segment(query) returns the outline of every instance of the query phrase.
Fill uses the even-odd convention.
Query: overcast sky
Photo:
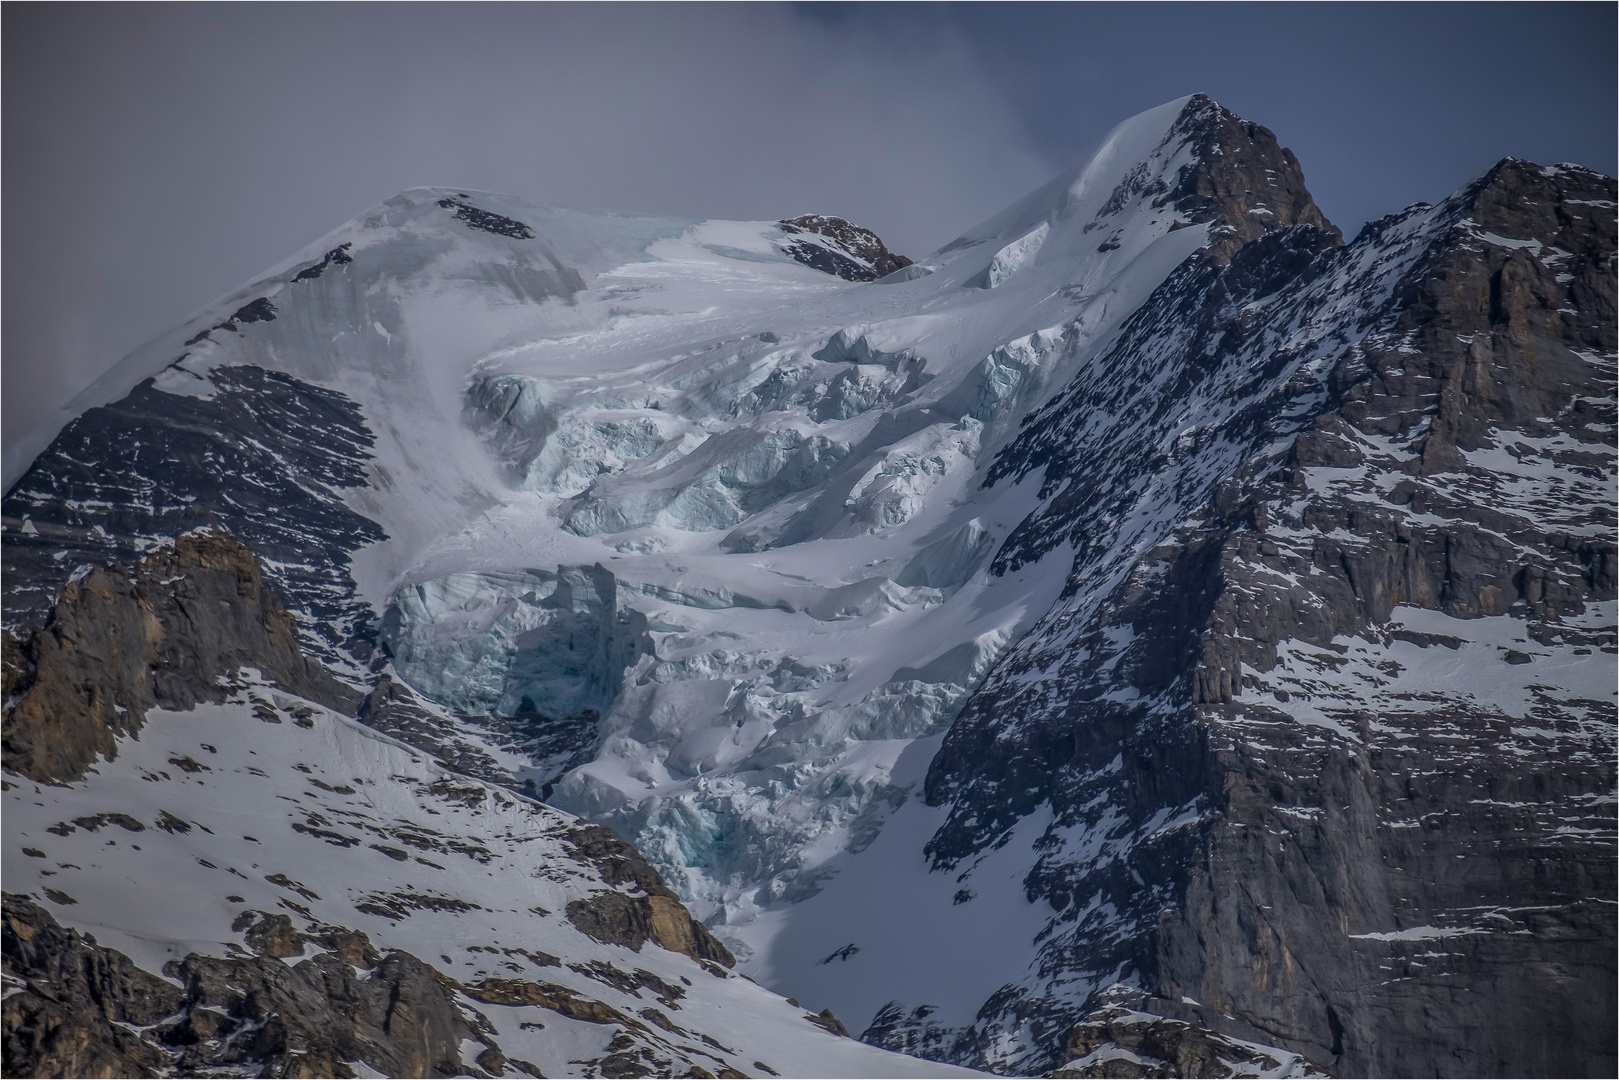
[[[1319,205],[1349,235],[1366,219],[1445,195],[1505,155],[1615,169],[1615,5],[751,5],[118,5],[6,3],[3,18],[3,439],[7,446],[131,349],[377,201],[409,186],[440,184],[506,191],[535,201],[699,217],[774,218],[812,211],[840,214],[873,228],[896,250],[916,256],[938,246],[1083,156],[1120,119],[1200,90],[1274,131],[1298,156]]]

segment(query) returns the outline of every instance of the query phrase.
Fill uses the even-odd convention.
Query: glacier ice
[[[619,610],[615,577],[600,567],[560,567],[555,571],[456,573],[399,590],[383,618],[381,638],[399,676],[427,698],[474,715],[570,717],[607,709],[621,688],[623,671],[637,649],[641,621]]]
[[[395,588],[385,638],[401,677],[440,702],[505,715],[524,705],[599,712],[596,758],[557,780],[551,801],[614,826],[634,840],[718,931],[745,952],[753,919],[825,887],[828,853],[865,847],[909,793],[889,775],[904,747],[942,731],[997,653],[1057,594],[1060,571],[1001,581],[987,575],[990,554],[1030,508],[1034,485],[983,487],[986,465],[1020,417],[1084,363],[1088,350],[1202,238],[1141,214],[1134,246],[1104,255],[1082,230],[1136,161],[1076,172],[998,225],[994,220],[879,291],[824,281],[803,267],[772,260],[768,224],[706,223],[649,244],[643,258],[602,274],[545,335],[500,339],[477,353],[457,407],[515,496],[420,557],[411,585]],[[551,572],[531,571],[536,547],[555,554],[556,575],[599,563],[598,608],[577,611],[550,598]],[[576,653],[587,629],[594,650],[577,664],[544,663],[531,652],[563,643],[570,626]],[[974,279],[994,285],[966,306],[940,306]],[[1035,263],[1044,244],[1064,251],[1062,266]],[[1126,228],[1134,204],[1109,213],[1117,228]],[[603,313],[590,321],[593,290]]]
[[[817,433],[805,433],[787,424],[761,430],[743,428],[712,435],[684,458],[643,478],[630,472],[621,483],[617,478],[592,484],[566,519],[565,528],[581,536],[615,533],[656,525],[691,531],[717,530],[734,525],[783,496],[818,484],[848,455],[849,447]]]
[[[540,380],[513,374],[474,380],[466,394],[466,416],[474,428],[483,432],[495,453],[508,464],[517,487],[548,492],[579,493],[600,475],[618,471],[629,463],[653,453],[671,439],[685,434],[679,419],[644,406],[643,401],[599,394],[570,399]]]
[[[1013,407],[1029,398],[1030,378],[1043,370],[1044,365],[1064,339],[1061,329],[1037,331],[1001,345],[985,356],[968,380],[963,381],[944,403],[946,409],[988,424],[1007,412],[1019,411]]]
[[[986,288],[992,289],[998,287],[1031,262],[1042,247],[1050,231],[1050,224],[1042,222],[1037,228],[1002,248],[994,256],[985,272]]]

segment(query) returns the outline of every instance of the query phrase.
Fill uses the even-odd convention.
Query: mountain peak
[[[1017,1075],[1104,1074],[1121,1055],[1286,1074],[1612,1073],[1613,958],[1588,944],[1611,933],[1615,613],[1613,181],[1508,159],[1448,198],[1380,220],[1343,245],[1274,135],[1202,96],[1182,97],[1124,121],[1088,158],[916,266],[842,217],[698,221],[550,207],[473,189],[417,188],[380,203],[138,350],[63,413],[0,506],[3,651],[7,918],[5,1047],[28,1075],[203,1071],[441,1073],[560,1075],[949,1075],[945,1061]],[[52,974],[146,970],[140,1065],[49,1065],[51,1047],[94,1045],[63,1017],[122,1041],[106,982]],[[370,1048],[395,1002],[417,1019]]]
[[[1122,249],[1125,262],[1164,234],[1194,226],[1208,227],[1204,258],[1222,265],[1243,245],[1277,229],[1305,223],[1319,227],[1341,243],[1341,234],[1313,202],[1297,160],[1267,128],[1243,119],[1205,95],[1196,94],[1149,109],[1117,125],[1090,157],[941,249],[939,256],[992,241],[1016,241],[1046,227],[1039,246],[1049,246],[1048,258],[1070,261],[1094,251],[1104,254]]]
[[[1320,212],[1305,185],[1302,169],[1292,151],[1279,144],[1273,131],[1244,119],[1201,93],[1188,98],[1165,141],[1183,140],[1191,151],[1192,160],[1180,168],[1176,183],[1163,199],[1196,223],[1212,222],[1208,258],[1224,264],[1239,247],[1276,229],[1299,224],[1315,225],[1342,241],[1341,232]]]

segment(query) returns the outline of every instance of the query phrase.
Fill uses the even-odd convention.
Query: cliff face
[[[185,711],[198,703],[225,701],[238,670],[248,665],[277,687],[347,712],[359,703],[359,695],[300,652],[295,621],[263,580],[260,561],[244,543],[224,534],[186,534],[129,569],[116,564],[92,567],[84,577],[68,583],[46,626],[21,643],[6,634],[6,707],[2,729],[5,767],[33,779],[55,782],[79,779],[98,756],[115,757],[118,736],[138,734],[148,711],[156,706]]]
[[[460,1046],[480,1033],[456,1007],[452,983],[428,965],[404,952],[381,958],[360,933],[341,939],[342,948],[292,967],[272,948],[266,956],[232,960],[193,956],[172,966],[169,980],[139,968],[128,957],[62,926],[36,903],[7,894],[1,939],[7,975],[21,986],[4,1000],[5,1066],[10,1075],[98,1077],[184,1075],[203,1070],[257,1067],[260,1075],[284,1077],[355,1076],[349,1062],[363,1062],[387,1075],[420,1077],[467,1075]],[[478,1061],[494,1066],[499,1051],[485,1048]]]
[[[1179,171],[1172,187],[1160,197],[1164,204],[1172,204],[1192,223],[1211,222],[1210,243],[1204,255],[1210,262],[1225,263],[1244,245],[1279,229],[1300,224],[1314,226],[1341,242],[1341,235],[1315,204],[1305,185],[1303,172],[1293,152],[1281,146],[1271,130],[1232,113],[1203,95],[1195,95],[1188,103],[1177,123],[1177,129],[1191,136],[1192,160]]]
[[[928,797],[952,813],[928,846],[937,867],[955,867],[1044,802],[1056,811],[1025,886],[1058,913],[1040,955],[1051,976],[1041,990],[1008,1001],[1004,1015],[1038,1020],[1122,977],[1147,989],[1160,1010],[1293,1049],[1341,1074],[1598,1075],[1613,1071],[1614,541],[1614,194],[1613,181],[1569,166],[1548,169],[1508,160],[1447,202],[1376,223],[1339,251],[1305,227],[1265,238],[1169,284],[1133,318],[1103,366],[1112,376],[1066,393],[1029,424],[996,465],[1003,476],[1040,468],[1055,498],[1023,524],[997,557],[1009,566],[1066,541],[1078,551],[1066,596],[989,676],[952,729],[929,774]]]
[[[271,582],[299,618],[304,647],[318,659],[350,674],[362,674],[372,653],[374,613],[356,596],[349,565],[354,551],[385,536],[375,523],[346,505],[342,492],[365,485],[374,438],[353,401],[343,394],[254,364],[233,365],[204,378],[182,366],[206,351],[277,326],[275,309],[264,301],[249,305],[224,323],[198,333],[168,366],[117,401],[86,411],[66,426],[4,494],[4,540],[0,547],[5,626],[23,636],[44,624],[70,574],[80,565],[139,561],[146,551],[191,531],[212,528],[238,537],[269,563]]]

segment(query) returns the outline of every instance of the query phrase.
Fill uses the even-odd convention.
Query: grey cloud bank
[[[9,4],[4,11],[4,441],[7,446],[130,349],[309,240],[404,187],[438,183],[502,190],[545,202],[702,217],[771,218],[806,212],[839,213],[874,228],[897,251],[917,255],[944,242],[1080,157],[1119,119],[1185,93],[1204,91],[1277,132],[1298,154],[1321,205],[1350,232],[1362,220],[1447,191],[1503,155],[1572,160],[1613,172],[1614,9],[1610,6],[852,6],[128,6]]]

